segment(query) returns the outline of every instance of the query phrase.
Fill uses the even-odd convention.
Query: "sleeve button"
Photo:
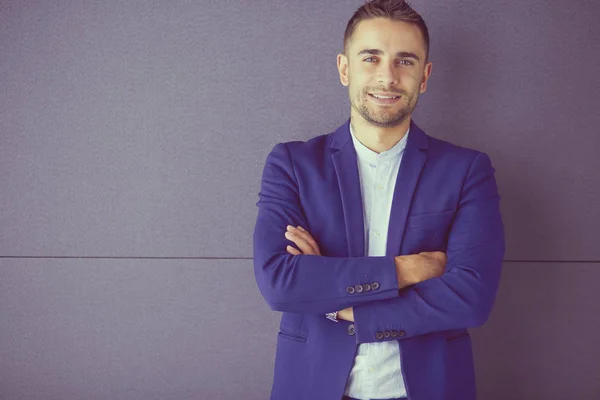
[[[363,292],[363,288],[362,285],[357,284],[355,287],[355,292],[357,293],[361,293]]]
[[[398,337],[404,337],[406,333],[404,332],[406,331],[400,330],[398,332]]]
[[[391,337],[397,337],[398,335],[397,331],[391,331]]]
[[[355,292],[355,288],[352,286],[348,286],[346,289],[347,293],[352,294],[356,293]]]
[[[384,335],[383,334],[382,332],[377,332],[376,334],[376,338],[378,339],[382,339]]]
[[[364,284],[363,287],[364,291],[367,292],[371,291],[371,289],[372,289],[370,284]]]
[[[377,282],[375,282],[371,284],[371,288],[374,290],[377,290],[379,287],[379,283]]]
[[[385,331],[383,336],[385,337],[383,338],[389,338],[390,336],[390,331]]]
[[[355,328],[354,324],[350,324],[347,329],[347,331],[348,335],[352,336],[355,335]]]

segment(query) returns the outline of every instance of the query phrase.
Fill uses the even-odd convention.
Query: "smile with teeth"
[[[385,96],[381,95],[369,94],[372,96],[379,99],[396,99],[400,97],[401,96]]]

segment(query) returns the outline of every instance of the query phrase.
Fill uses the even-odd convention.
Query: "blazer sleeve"
[[[398,339],[393,337],[382,339],[376,337],[377,332],[394,331],[402,331],[402,339],[438,331],[469,328],[481,325],[488,319],[497,292],[505,249],[504,230],[499,208],[499,196],[490,157],[480,152],[475,158],[464,181],[456,215],[449,233],[447,248],[447,264],[443,275],[400,290],[396,298],[376,301],[354,307],[355,332],[358,343]]]
[[[284,237],[287,225],[307,227],[306,219],[302,210],[297,182],[288,149],[284,142],[275,146],[267,158],[263,173],[258,204],[258,213],[253,236],[253,249],[254,269],[256,281],[262,295],[273,310],[287,312],[313,314],[325,313],[367,303],[371,301],[398,297],[398,285],[394,257],[351,257],[347,258],[305,255],[291,255],[286,250],[286,246],[293,244]],[[370,291],[360,290],[368,283]]]

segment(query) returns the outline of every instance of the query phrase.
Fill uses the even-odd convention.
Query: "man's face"
[[[386,18],[376,18],[359,22],[348,43],[346,55],[342,54],[338,55],[338,67],[342,84],[348,87],[353,117],[357,114],[370,124],[385,128],[397,126],[408,118],[416,106],[420,93],[424,93],[431,70],[431,62],[425,63],[426,51],[423,37],[418,27],[413,24],[391,20]]]

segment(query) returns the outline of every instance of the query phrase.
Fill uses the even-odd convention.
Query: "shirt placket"
[[[369,256],[380,256],[385,255],[386,236],[387,232],[386,223],[384,213],[386,200],[385,195],[385,188],[390,166],[388,161],[382,157],[378,157],[375,170],[375,177],[373,187],[373,191],[370,221],[371,230],[369,252]]]

